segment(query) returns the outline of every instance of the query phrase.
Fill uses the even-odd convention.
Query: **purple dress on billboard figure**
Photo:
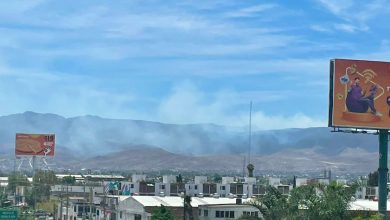
[[[369,108],[373,114],[377,113],[374,102],[375,93],[376,94],[378,89],[377,85],[375,85],[371,86],[370,90],[368,95],[366,96],[363,95],[362,89],[359,84],[360,79],[356,78],[354,84],[353,84],[348,92],[346,99],[346,104],[348,111],[358,113],[363,113],[367,112]]]

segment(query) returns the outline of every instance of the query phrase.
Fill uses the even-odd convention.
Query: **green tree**
[[[35,206],[36,203],[39,203],[44,202],[49,200],[51,187],[52,186],[59,183],[58,179],[53,171],[43,171],[41,170],[36,172],[33,178],[33,182],[32,189],[28,191],[27,192],[26,199],[29,205]]]
[[[73,176],[69,176],[71,175],[67,176],[66,176],[62,178],[62,183],[69,185],[71,185],[75,184],[76,180],[77,179]]]
[[[261,213],[266,220],[280,220],[285,219],[288,215],[288,197],[284,195],[280,192],[274,187],[269,185],[266,189],[266,194],[263,196],[258,198],[250,203],[253,206],[259,209]]]
[[[35,197],[34,192],[32,188],[27,188],[25,191],[25,200],[28,205],[31,206],[31,207],[35,205],[36,201],[34,195]]]
[[[60,182],[53,171],[46,171],[40,170],[36,172],[33,178],[34,182],[42,183],[52,185],[57,184]]]
[[[184,198],[184,215],[186,216],[185,219],[193,220],[194,219],[192,209],[191,200],[192,202],[191,196],[187,195]],[[188,219],[187,217],[188,215]]]
[[[309,220],[313,219],[320,220],[337,220],[352,219],[348,208],[355,191],[355,187],[345,187],[336,183],[332,183],[328,186],[320,185],[311,185],[299,187],[292,190],[289,198],[281,194],[276,188],[269,186],[264,196],[259,198],[253,202],[251,204],[258,208],[266,220],[273,219],[280,220],[289,219]]]
[[[295,189],[291,192],[290,207],[290,211],[296,219],[308,219],[329,220],[327,219],[338,220],[351,219],[350,212],[348,211],[350,202],[355,191],[355,187],[345,187],[334,182],[327,186],[323,185],[319,185],[315,186],[314,185],[304,186]]]
[[[383,215],[379,214],[380,213],[375,213],[375,214],[371,212],[362,211],[360,212],[356,212],[354,215],[353,220],[379,220],[383,219]]]
[[[176,175],[176,179],[177,183],[182,183],[183,181],[182,175],[180,173],[177,177]]]
[[[12,173],[8,178],[8,182],[7,191],[10,192],[15,193],[16,191],[16,187],[19,186],[30,186],[30,184],[26,176],[22,175],[18,173]]]
[[[0,207],[4,207],[6,206],[7,196],[3,189],[5,188],[0,187]]]
[[[174,220],[174,217],[170,211],[170,210],[165,207],[166,206],[161,205],[161,206],[153,210],[152,215],[152,220]]]
[[[212,178],[214,182],[221,182],[222,178],[222,176],[218,175],[220,174],[215,173]]]
[[[378,186],[378,171],[376,171],[372,173],[369,173],[368,178],[368,186]]]
[[[50,213],[54,213],[56,208],[57,208],[57,206],[59,202],[60,201],[54,200],[47,200],[49,201],[45,201],[43,202],[37,203],[37,209],[45,210],[46,212]]]

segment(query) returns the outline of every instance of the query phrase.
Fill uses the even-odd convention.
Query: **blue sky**
[[[253,120],[255,129],[326,126],[328,102],[328,64],[330,58],[345,58],[389,60],[390,44],[389,37],[390,1],[316,0],[288,1],[231,1],[227,0],[203,1],[98,1],[72,1],[26,0],[26,1],[0,1],[0,116],[27,111],[56,113],[68,117],[84,115],[96,115],[109,118],[123,118],[149,120],[171,123],[213,123],[231,126],[244,126],[248,120],[249,101],[253,101]]]

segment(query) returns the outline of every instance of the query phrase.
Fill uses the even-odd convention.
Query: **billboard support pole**
[[[34,177],[36,169],[36,156],[34,156],[36,155],[32,156],[32,176]]]
[[[378,178],[379,194],[379,198],[378,207],[379,213],[383,215],[383,220],[387,220],[387,196],[388,192],[387,188],[387,184],[388,162],[388,129],[380,129],[379,132],[379,161]]]

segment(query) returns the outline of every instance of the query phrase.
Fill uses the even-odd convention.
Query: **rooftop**
[[[378,201],[369,200],[361,199],[357,199],[357,200],[352,202],[350,208],[350,210],[359,210],[374,211],[378,211]],[[390,202],[388,199],[387,206],[387,210],[390,210]]]
[[[183,198],[179,197],[165,196],[166,197],[154,196],[132,196],[131,198],[135,200],[144,206],[151,206],[155,207],[163,205],[165,206],[174,207],[183,207]],[[205,197],[201,198],[197,197],[192,197],[191,199],[191,203],[192,207],[197,207],[201,205],[221,205],[236,204],[236,199],[228,198],[221,198]],[[249,201],[249,199],[243,199],[242,201],[243,203],[247,201]]]

